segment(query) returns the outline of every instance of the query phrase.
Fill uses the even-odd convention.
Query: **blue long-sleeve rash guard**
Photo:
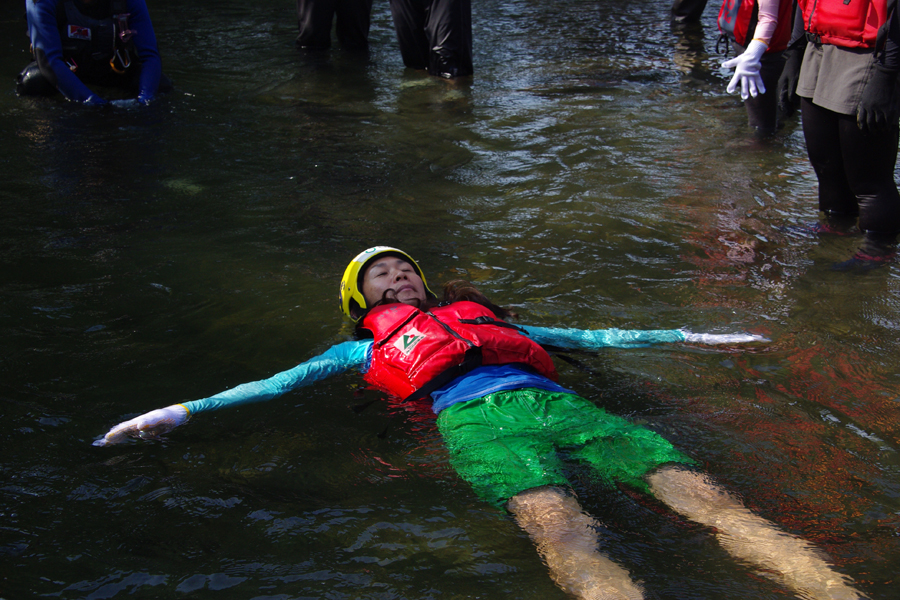
[[[62,43],[57,22],[57,5],[64,0],[26,0],[26,14],[29,36],[42,73],[50,80],[67,99],[77,102],[93,104],[105,104],[107,101],[94,94],[69,67],[63,58]],[[129,28],[134,31],[133,39],[134,47],[139,59],[141,71],[140,75],[138,100],[143,103],[149,102],[157,93],[161,75],[161,62],[155,35],[145,0],[128,0],[127,5],[129,13]]]
[[[344,342],[331,347],[325,352],[289,370],[281,372],[267,379],[243,384],[210,397],[184,403],[191,414],[199,412],[272,399],[290,391],[351,370],[366,372],[371,362],[373,341],[365,340]],[[504,390],[532,387],[558,391],[568,391],[545,377],[518,369],[513,366],[484,366],[457,378],[432,394],[434,412],[438,413],[449,405]],[[598,349],[606,347],[630,348],[659,343],[686,341],[685,333],[680,330],[587,330],[520,326],[530,337],[541,344],[567,349]]]

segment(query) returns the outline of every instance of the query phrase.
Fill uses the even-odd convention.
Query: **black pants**
[[[471,0],[390,0],[390,5],[404,64],[409,68],[426,70],[433,75],[449,78],[471,75],[473,71],[472,56]]]
[[[778,81],[784,68],[785,60],[783,52],[768,52],[762,55],[760,72],[766,92],[755,97],[749,97],[744,103],[748,116],[749,125],[754,128],[761,134],[769,134],[775,132],[778,124],[777,91]],[[731,43],[736,55],[742,54],[746,49],[736,43]]]
[[[707,4],[707,0],[674,0],[671,10],[671,14],[673,19],[678,22],[698,22]]]
[[[345,49],[353,51],[367,51],[372,0],[296,0],[299,33],[296,42],[299,47],[310,50],[322,50],[330,47],[332,23],[336,20],[336,32],[340,45]]]
[[[859,217],[859,228],[876,240],[891,242],[900,231],[900,194],[894,181],[894,172],[898,151],[898,134],[900,130],[896,122],[888,133],[864,133],[858,128],[855,115],[843,115],[815,105],[807,98],[801,98],[801,119],[810,161],[815,170],[819,185],[819,209],[832,217]]]

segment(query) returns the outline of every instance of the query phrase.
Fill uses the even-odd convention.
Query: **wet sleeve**
[[[628,348],[642,347],[657,343],[666,343],[683,342],[687,339],[684,330],[628,330],[614,329],[586,330],[563,328],[550,328],[519,325],[535,341],[540,344],[570,349],[576,349],[587,350],[607,347]]]
[[[129,0],[130,15],[129,20],[129,28],[135,31],[133,38],[134,46],[141,66],[138,100],[143,103],[147,103],[154,98],[158,90],[161,74],[161,61],[158,49],[158,44],[146,4],[144,0]]]
[[[70,69],[63,58],[62,46],[56,16],[58,0],[26,0],[26,15],[29,34],[36,60],[43,76],[59,90],[67,99],[77,102],[96,104],[106,104],[105,100],[94,94]]]
[[[210,397],[183,403],[189,414],[268,400],[295,389],[309,385],[335,375],[354,369],[365,370],[371,359],[372,340],[345,342],[334,346],[325,352],[289,370],[281,372],[267,379],[243,384]]]

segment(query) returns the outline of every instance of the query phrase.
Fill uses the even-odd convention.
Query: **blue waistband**
[[[453,404],[478,398],[501,391],[514,389],[533,388],[568,393],[575,393],[540,375],[525,371],[518,367],[510,365],[501,366],[485,366],[479,367],[466,374],[455,379],[441,389],[434,391],[431,395],[433,402],[432,408],[435,414]]]

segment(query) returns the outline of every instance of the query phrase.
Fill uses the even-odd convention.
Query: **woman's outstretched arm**
[[[287,392],[353,369],[360,369],[368,364],[371,350],[371,341],[355,341],[337,344],[325,352],[295,367],[263,380],[242,384],[207,398],[173,405],[152,411],[116,425],[101,438],[94,441],[92,445],[101,446],[119,443],[130,437],[153,438],[186,422],[194,414],[204,411],[269,400]]]
[[[535,341],[540,344],[572,349],[588,350],[606,347],[629,348],[642,347],[659,343],[735,344],[770,341],[763,336],[743,333],[735,334],[715,334],[695,333],[685,329],[653,330],[639,330],[605,329],[589,330],[562,328],[553,328],[517,325],[522,329]]]

